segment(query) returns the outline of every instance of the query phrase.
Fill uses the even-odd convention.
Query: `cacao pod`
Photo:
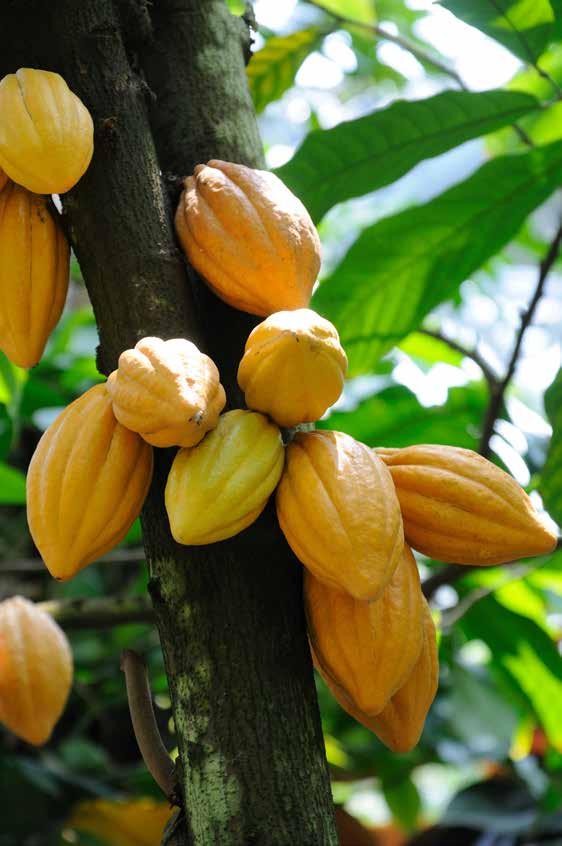
[[[212,160],[206,165],[197,165],[193,176],[186,178],[175,218],[177,234],[189,261],[217,295],[234,308],[264,317],[282,309],[297,309],[307,306],[320,266],[320,242],[313,223],[303,205],[276,176],[270,173],[223,161]]]
[[[27,481],[27,511],[29,527],[34,541],[48,569],[56,579],[66,580],[117,545],[124,537],[139,514],[151,481],[153,464],[153,450],[139,435],[128,430],[115,419],[106,384],[95,386],[68,406],[42,436],[30,463]]]
[[[523,557],[548,553],[556,546],[556,536],[540,520],[529,498],[513,478],[495,465],[472,451],[448,446],[430,445],[417,445],[399,449],[378,449],[377,453],[390,469],[402,510],[406,540],[411,546],[428,556],[444,562],[480,565],[495,565]]]
[[[0,81],[0,165],[13,181],[38,194],[60,194],[66,192],[76,184],[89,166],[93,152],[93,122],[88,110],[81,101],[68,87],[65,81],[59,74],[37,69],[21,68],[14,74],[9,74]]]
[[[32,603],[21,597],[14,597],[0,602],[0,719],[14,734],[32,744],[39,745],[46,743],[65,706],[72,682],[72,655],[66,636],[54,620]]]
[[[360,600],[375,600],[390,581],[403,552],[404,539],[399,505],[390,474],[385,465],[368,447],[340,431],[299,432],[287,448],[285,469],[277,492],[277,512],[280,525],[290,546],[299,559],[318,579],[336,590],[343,591]]]
[[[378,600],[369,602],[361,601],[325,585],[309,573],[305,572],[304,585],[305,608],[310,642],[317,661],[324,671],[362,712],[372,715],[379,713],[407,679],[420,655],[424,637],[422,621],[422,597],[417,565],[409,547],[405,546],[403,555],[390,582]]]
[[[8,181],[8,178],[4,171],[0,167],[0,190],[1,192],[6,185]]]
[[[217,426],[196,447],[179,450],[172,465],[166,486],[165,499],[172,535],[178,543],[192,545],[208,544],[234,536],[253,523],[261,513],[278,482],[283,469],[284,449],[279,428],[261,414],[235,409],[220,416]]]
[[[389,748],[395,752],[406,753],[416,746],[420,738],[428,712],[437,692],[439,669],[435,627],[426,601],[422,598],[424,636],[422,648],[418,659],[405,683],[394,695],[379,714],[374,716],[363,713],[333,678],[324,671],[313,651],[313,658],[316,668],[326,683],[334,697],[345,711],[371,731]]]
[[[0,194],[0,337],[0,347],[13,363],[26,368],[34,366],[40,359],[50,334],[60,318],[66,298],[69,278],[69,245],[63,231],[48,210],[46,198],[32,193],[9,181]]]
[[[85,800],[78,804],[65,824],[64,829],[71,829],[98,839],[112,846],[154,846],[162,841],[164,827],[174,812],[168,802],[157,802],[148,798],[140,798],[125,802],[102,799]]]
[[[347,368],[347,357],[340,344],[337,331],[331,323],[309,309],[298,309],[293,311],[283,311],[273,314],[255,328],[248,338],[238,372],[238,382],[244,393],[248,407],[268,414],[282,427],[293,427],[300,423],[318,420],[341,395]]]
[[[216,425],[226,399],[217,368],[209,357],[201,353],[193,343],[183,339],[162,340],[158,338],[148,337],[138,342],[135,347],[121,354],[117,370],[109,376],[107,387],[113,403],[113,411],[118,421],[129,429],[140,434],[147,442],[157,447],[194,446]]]

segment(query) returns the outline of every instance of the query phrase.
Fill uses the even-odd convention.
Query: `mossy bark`
[[[241,404],[234,373],[252,320],[217,302],[186,265],[174,241],[171,211],[178,192],[178,180],[197,162],[216,157],[259,165],[262,153],[244,75],[244,32],[220,0],[158,0],[152,5],[126,0],[117,7],[108,0],[5,0],[0,9],[0,75],[26,65],[59,71],[89,107],[95,121],[95,155],[88,173],[64,199],[65,220],[88,287],[100,333],[98,365],[106,375],[115,367],[119,353],[143,336],[188,337],[210,352],[219,364],[231,407]],[[270,506],[254,526],[233,540],[203,548],[181,548],[171,539],[162,496],[171,453],[159,450],[154,481],[143,514],[144,543],[150,570],[150,588],[169,679],[180,757],[179,775],[185,822],[174,829],[173,842],[197,846],[259,844],[306,846],[337,843],[329,783],[302,610],[300,566],[288,551]],[[122,33],[126,23],[127,51]]]

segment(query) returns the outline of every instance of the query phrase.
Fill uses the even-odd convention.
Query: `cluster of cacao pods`
[[[97,385],[68,407],[42,436],[28,474],[28,518],[33,538],[53,576],[66,580],[119,542],[139,513],[151,480],[154,447],[179,447],[166,482],[165,502],[173,537],[181,544],[209,544],[232,537],[256,521],[275,489],[278,521],[292,550],[305,567],[304,594],[311,649],[316,666],[340,704],[394,750],[404,751],[416,744],[437,686],[438,669],[435,627],[421,590],[417,566],[410,547],[441,561],[487,565],[549,551],[557,539],[541,522],[526,494],[508,474],[470,451],[435,445],[373,450],[342,432],[298,430],[300,425],[313,423],[337,401],[343,389],[348,361],[334,326],[307,307],[320,263],[319,239],[305,208],[274,175],[214,159],[186,180],[176,215],[176,231],[188,258],[214,292],[232,306],[266,318],[249,335],[237,374],[248,408],[224,412],[225,395],[215,363],[186,339],[145,338],[121,355],[117,367],[104,385]]]
[[[88,110],[58,74],[42,70],[22,68],[0,80],[0,256],[0,348],[14,364],[29,369],[40,360],[50,334],[61,316],[67,293],[69,277],[69,245],[49,195],[65,193],[76,184],[88,167],[93,153],[93,123]]]

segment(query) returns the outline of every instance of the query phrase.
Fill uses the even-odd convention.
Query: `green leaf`
[[[402,447],[415,443],[439,443],[473,449],[477,448],[479,427],[487,402],[487,391],[482,383],[472,383],[464,387],[450,390],[446,404],[439,406],[425,407],[420,404],[415,395],[405,387],[396,385],[385,389],[359,404],[353,411],[332,413],[327,419],[320,422],[318,427],[342,431],[371,446]]]
[[[493,597],[489,596],[472,606],[458,623],[469,638],[483,640],[488,646],[491,653],[490,669],[509,681],[531,706],[552,743],[558,745],[562,743],[562,724],[559,713],[559,704],[562,699],[562,659],[555,644],[546,632],[531,619],[507,609]]]
[[[515,236],[531,211],[545,201],[562,182],[562,141],[521,154],[504,156],[487,163],[468,179],[427,203],[382,220],[363,231],[332,275],[320,285],[313,299],[313,307],[336,325],[350,361],[350,376],[368,372],[383,354],[418,326],[432,309],[455,294],[463,281],[493,256]]]
[[[318,27],[312,27],[285,36],[271,37],[262,49],[253,54],[247,69],[248,82],[256,110],[259,114],[271,102],[278,99],[293,85],[295,76],[304,60],[318,45],[326,32]]]
[[[410,777],[406,777],[397,783],[393,782],[383,783],[383,791],[386,802],[393,816],[406,831],[413,831],[416,827],[417,822],[421,807],[421,801],[419,793],[414,783]]]
[[[426,364],[444,363],[454,366],[460,366],[464,358],[463,354],[449,346],[445,341],[433,337],[419,332],[415,332],[410,335],[403,341],[399,345],[400,349],[413,359]]]
[[[466,23],[472,25],[500,43],[524,62],[535,64],[554,34],[554,14],[549,0],[441,0],[443,5]]]
[[[541,474],[539,487],[545,506],[552,517],[558,524],[562,526],[562,368],[558,373],[556,378],[545,394],[544,401],[545,409],[553,431],[547,458]]]
[[[275,172],[302,201],[316,222],[335,204],[376,190],[395,181],[421,161],[441,154],[468,140],[496,130],[539,108],[539,102],[532,96],[518,92],[492,90],[484,92],[447,91],[429,98],[417,101],[398,101],[387,107],[355,120],[342,123],[331,129],[311,132],[291,160]]]
[[[26,498],[26,482],[24,474],[18,470],[4,463],[0,463],[0,505],[21,505],[25,504]]]
[[[500,760],[507,758],[518,721],[517,715],[511,706],[483,674],[477,674],[458,665],[451,665],[450,670],[450,687],[451,691],[448,704],[451,722],[451,729],[473,755]],[[482,713],[486,713],[486,721],[482,720]]]
[[[375,0],[317,0],[316,5],[323,7],[327,11],[350,20],[363,23],[374,24],[376,21]]]

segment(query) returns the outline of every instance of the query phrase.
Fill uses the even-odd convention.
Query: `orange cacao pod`
[[[141,510],[152,476],[153,450],[139,435],[128,430],[115,419],[106,385],[100,384],[93,387],[67,407],[43,435],[31,460],[27,480],[27,516],[32,537],[48,569],[56,579],[66,580],[117,545],[124,537]]]
[[[410,549],[405,545],[404,552],[391,580],[378,600],[367,602],[361,601],[325,585],[309,573],[305,572],[304,585],[305,608],[310,642],[317,661],[324,671],[362,712],[372,715],[379,713],[407,679],[419,657],[423,641],[422,609],[423,605],[417,565]]]
[[[69,245],[62,230],[48,210],[46,198],[32,193],[9,181],[0,194],[0,347],[13,363],[26,368],[34,366],[40,359],[50,334],[60,318],[66,298],[69,278]]]
[[[177,234],[189,261],[218,296],[233,307],[250,313],[265,316],[282,309],[295,309],[307,306],[320,266],[320,243],[314,226],[304,206],[277,177],[270,173],[223,161],[212,160],[206,165],[197,165],[193,176],[186,178],[175,218]]]
[[[117,420],[129,429],[140,434],[148,443],[158,447],[182,446],[191,447],[199,443],[206,433],[215,427],[226,400],[225,393],[220,381],[219,373],[213,361],[188,340],[182,339],[163,340],[159,338],[148,337],[139,341],[133,349],[126,350],[120,357],[118,367],[109,377],[107,385]]]
[[[430,445],[417,445],[401,449],[378,449],[377,453],[390,469],[402,510],[406,540],[411,546],[428,556],[444,562],[480,565],[500,564],[518,558],[550,552],[556,544],[556,536],[541,522],[528,496],[514,479],[495,465],[472,451],[448,446]]]
[[[88,110],[81,101],[68,87],[65,81],[59,74],[37,69],[21,68],[14,74],[8,74],[0,81],[0,164],[11,179],[31,191],[41,194],[60,194],[67,191],[76,184],[88,167],[93,153],[93,122]]]
[[[13,597],[0,603],[0,719],[14,734],[32,744],[41,745],[47,741],[65,706],[72,682],[72,655],[66,636],[56,622],[32,603],[21,597]]]
[[[424,636],[422,648],[418,659],[405,683],[394,695],[379,714],[372,716],[361,711],[334,679],[323,670],[313,652],[314,663],[335,698],[347,713],[375,734],[389,748],[395,752],[406,753],[416,746],[420,738],[428,712],[437,692],[439,669],[435,627],[426,601],[422,599]]]
[[[0,192],[5,187],[8,181],[8,178],[2,168],[0,168]]]
[[[277,490],[277,512],[280,525],[289,544],[300,561],[321,581],[335,589],[346,592],[357,599],[376,599],[390,581],[403,552],[404,538],[399,506],[391,476],[384,463],[368,447],[341,432],[317,431],[304,433],[300,431],[286,449],[285,469]]]
[[[347,357],[340,344],[337,331],[333,325],[310,309],[299,309],[292,311],[283,311],[273,314],[255,328],[248,338],[238,372],[238,383],[245,393],[246,404],[251,408],[269,414],[280,426],[292,427],[300,423],[318,420],[330,406],[336,402],[342,392],[347,368]]]

